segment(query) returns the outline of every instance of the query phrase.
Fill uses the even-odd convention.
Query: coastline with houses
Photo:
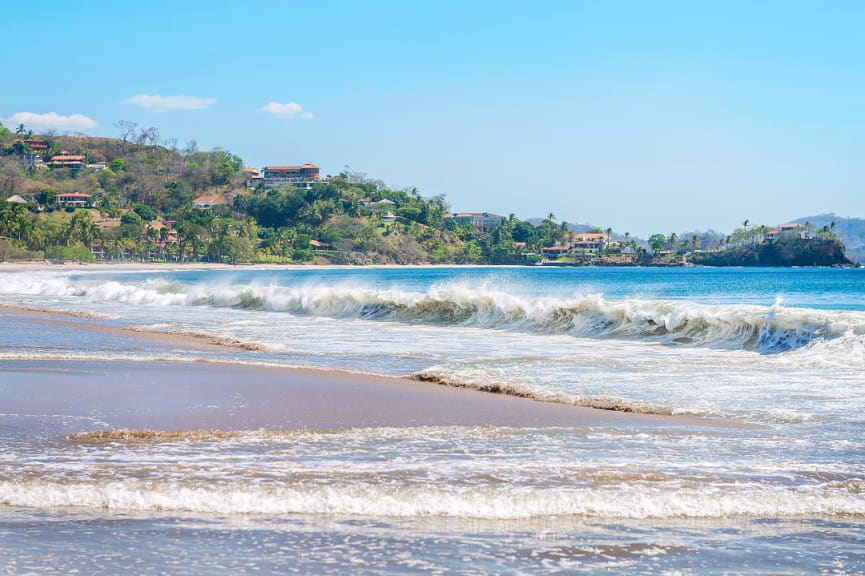
[[[751,225],[749,221],[729,235],[658,234],[642,239],[593,226],[568,224],[552,217],[528,221],[487,211],[452,211],[443,196],[424,197],[415,189],[394,190],[352,172],[323,176],[319,165],[310,162],[250,167],[224,149],[201,152],[192,144],[182,151],[163,147],[149,129],[128,140],[12,134],[6,129],[5,146],[0,137],[0,160],[14,176],[0,196],[0,257],[7,259],[45,258],[54,260],[266,263],[381,264],[430,263],[571,266],[803,265],[852,266],[832,227],[815,228],[806,224],[786,223],[771,227]]]

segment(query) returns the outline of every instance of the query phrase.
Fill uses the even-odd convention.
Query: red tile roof
[[[202,196],[197,198],[192,201],[197,204],[199,203],[220,204],[228,204],[224,198],[217,196]]]
[[[26,144],[33,150],[44,150],[48,148],[47,144],[44,140],[36,139],[19,139],[14,139],[13,143],[21,142]]]
[[[312,169],[319,169],[320,167],[316,165],[308,163],[297,166],[265,166],[264,169],[267,170],[289,170]]]

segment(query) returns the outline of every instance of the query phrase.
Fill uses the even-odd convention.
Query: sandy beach
[[[573,559],[601,569],[655,573],[705,566],[724,571],[744,558],[759,571],[819,572],[862,547],[856,528],[864,513],[861,495],[861,312],[821,309],[828,284],[838,294],[832,301],[862,307],[858,271],[603,270],[335,268],[271,269],[106,265],[0,271],[0,542],[3,565],[27,555],[22,572],[44,574],[43,566],[76,567],[82,573],[124,573],[143,556],[174,574],[178,558],[187,563],[189,542],[198,541],[192,562],[208,574],[215,554],[225,552],[226,575],[262,558],[269,542],[287,551],[300,573],[357,572],[358,562],[416,573],[415,559],[440,561],[444,574],[487,555],[492,561],[473,570],[499,574],[522,549],[521,573],[549,573],[547,558]],[[813,291],[803,308],[772,305],[774,297],[795,285]],[[112,543],[127,532],[136,546],[117,555]],[[232,565],[245,537],[256,538],[249,556]],[[742,297],[741,285],[762,285],[758,301]],[[776,544],[794,531],[799,536],[787,547]],[[712,304],[721,286],[727,300]]]
[[[95,418],[104,422],[107,429],[121,428],[171,430],[341,429],[345,428],[444,425],[541,426],[694,425],[694,418],[632,414],[555,404],[400,379],[369,376],[332,371],[248,366],[210,363],[55,361],[47,362],[8,362],[3,365],[0,392],[4,399],[4,412],[27,414],[51,414]]]
[[[141,428],[178,431],[204,429],[233,430],[281,429],[339,429],[361,427],[449,425],[548,426],[684,425],[728,426],[728,423],[685,416],[642,414],[566,405],[403,378],[366,375],[347,371],[255,365],[197,358],[190,361],[44,360],[7,360],[0,369],[5,412],[27,414],[59,414],[100,418],[108,428]],[[81,333],[93,332],[194,351],[255,350],[253,345],[203,334],[161,332],[107,324],[86,315],[4,305],[0,309],[0,322],[9,319],[27,323],[35,331],[45,328],[67,332],[71,340]]]

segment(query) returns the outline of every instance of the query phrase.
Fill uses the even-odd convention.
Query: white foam
[[[381,320],[435,325],[506,329],[521,332],[547,334],[565,333],[581,337],[617,337],[702,346],[751,349],[761,352],[780,352],[845,337],[856,357],[865,357],[865,313],[786,308],[778,300],[772,307],[747,305],[709,305],[680,301],[630,299],[609,300],[597,294],[568,298],[535,298],[516,295],[488,288],[451,283],[436,285],[424,292],[356,287],[286,286],[256,284],[240,285],[205,284],[175,285],[156,278],[140,283],[113,281],[99,282],[90,277],[74,279],[62,275],[8,275],[0,293],[71,297],[90,304],[119,303],[141,306],[204,306],[259,309],[311,316]]]
[[[145,483],[128,480],[102,483],[0,482],[0,505],[38,509],[65,508],[69,507],[96,510],[151,512],[196,512],[226,514],[316,514],[409,517],[437,516],[476,519],[513,519],[572,516],[631,519],[755,517],[865,516],[865,500],[855,490],[817,486],[790,488],[745,484],[683,488],[675,484],[664,487],[629,484],[607,488],[563,489],[508,486],[448,488],[423,485],[390,486],[384,485],[273,485],[231,483],[224,485],[186,485],[175,483]]]

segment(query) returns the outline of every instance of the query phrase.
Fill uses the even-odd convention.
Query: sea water
[[[663,414],[708,416],[733,426],[631,426],[570,428],[420,427],[287,432],[282,436],[253,431],[223,439],[186,439],[149,443],[69,443],[64,434],[105,428],[98,418],[0,413],[0,559],[9,573],[85,572],[224,573],[267,571],[313,573],[570,573],[584,571],[645,572],[862,573],[865,564],[865,270],[749,269],[460,268],[333,268],[146,271],[25,271],[0,274],[0,303],[86,314],[89,321],[153,331],[204,334],[247,345],[207,351],[178,350],[109,333],[83,332],[73,340],[50,324],[39,329],[9,320],[0,335],[0,360],[11,369],[37,360],[63,365],[96,361],[202,361],[316,367],[415,378],[419,387],[436,383],[500,390],[551,402]]]

